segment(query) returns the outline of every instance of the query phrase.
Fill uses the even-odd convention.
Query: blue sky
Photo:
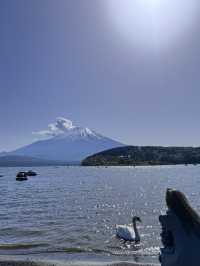
[[[143,33],[143,39],[147,38],[145,42],[141,45],[136,41],[139,37],[138,30],[132,24],[133,32],[133,38],[124,37],[111,18],[112,12],[106,4],[106,0],[57,0],[28,0],[0,0],[0,135],[0,151],[13,149],[31,142],[36,138],[31,132],[43,130],[58,117],[65,117],[71,120],[77,125],[86,126],[110,137],[128,144],[139,145],[200,145],[200,126],[199,122],[200,104],[200,77],[199,73],[200,65],[200,32],[198,16],[191,21],[187,29],[183,30],[178,38],[168,46],[158,42],[154,48],[148,46],[151,36],[150,28],[146,28],[149,34]],[[173,26],[169,23],[169,32]],[[163,38],[162,42],[167,41]]]

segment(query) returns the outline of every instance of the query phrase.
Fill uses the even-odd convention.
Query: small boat
[[[24,181],[28,180],[27,175],[27,173],[25,172],[19,172],[16,176],[16,181]]]
[[[31,170],[30,170],[26,172],[26,175],[29,176],[37,176],[37,173]]]

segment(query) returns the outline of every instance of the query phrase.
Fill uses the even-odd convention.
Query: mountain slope
[[[16,155],[30,156],[32,157],[49,160],[56,160],[68,162],[79,162],[88,156],[98,152],[116,147],[123,146],[123,144],[109,138],[103,136],[87,128],[73,126],[71,122],[69,125],[69,120],[65,120],[60,118],[59,123],[63,124],[59,124],[59,128],[56,132],[55,125],[51,126],[54,130],[50,132],[48,131],[42,131],[46,133],[53,133],[53,136],[47,139],[38,141],[33,143],[29,145],[18,149],[9,154]]]
[[[66,162],[53,161],[49,160],[38,159],[36,158],[26,156],[14,155],[11,155],[7,156],[0,156],[0,167],[14,167],[18,166],[23,167],[43,166],[58,165],[66,165]]]

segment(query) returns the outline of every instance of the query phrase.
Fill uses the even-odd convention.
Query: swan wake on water
[[[140,241],[140,235],[137,226],[137,222],[142,222],[140,218],[136,216],[135,215],[132,219],[133,226],[121,225],[116,225],[116,236],[119,238],[124,240],[125,241],[129,241],[137,243],[141,242]]]

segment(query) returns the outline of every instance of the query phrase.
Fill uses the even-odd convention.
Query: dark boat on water
[[[26,172],[27,176],[37,176],[37,173],[31,170],[30,170]]]
[[[27,175],[27,173],[25,172],[19,172],[16,176],[16,181],[24,181],[28,180]]]

